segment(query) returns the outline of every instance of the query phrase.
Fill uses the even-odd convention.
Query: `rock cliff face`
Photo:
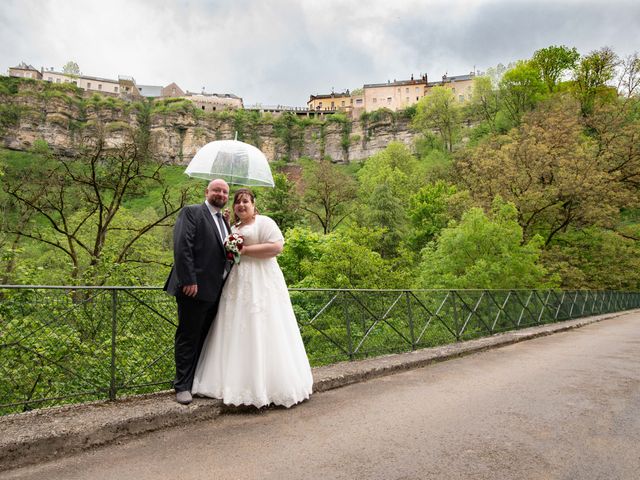
[[[141,116],[132,105],[119,101],[90,101],[83,98],[81,91],[47,93],[47,87],[40,82],[20,83],[18,91],[11,94],[0,92],[0,113],[10,112],[11,116],[0,124],[0,144],[8,149],[27,150],[38,140],[45,140],[54,152],[70,155],[76,154],[83,136],[95,134],[98,129],[104,133],[106,146],[117,146],[126,141],[130,129],[141,125]],[[398,141],[413,149],[415,134],[409,129],[409,120],[402,118],[395,119],[389,115],[381,120],[365,123],[358,121],[329,121],[297,122],[292,129],[284,134],[276,126],[275,118],[267,117],[242,131],[238,139],[258,146],[270,161],[286,158],[295,160],[303,156],[318,159],[329,156],[334,162],[346,162],[362,160],[382,150],[392,141]],[[237,129],[233,115],[200,115],[193,111],[155,112],[151,107],[144,121],[144,128],[148,128],[159,158],[173,164],[187,164],[199,148],[211,141],[221,139],[232,139]]]

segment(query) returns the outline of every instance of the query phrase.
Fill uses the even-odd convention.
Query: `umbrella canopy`
[[[235,140],[221,140],[208,143],[198,150],[184,172],[192,177],[201,178],[210,180],[220,178],[231,184],[249,186],[264,186],[273,187],[274,183],[269,164],[264,154],[257,148],[246,143]]]

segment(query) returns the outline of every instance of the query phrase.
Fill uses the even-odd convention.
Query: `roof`
[[[394,86],[417,85],[426,85],[426,79],[422,78],[417,79],[402,80],[398,81],[394,80],[393,82],[389,81],[387,83],[365,84],[363,88],[370,88],[383,87]]]
[[[84,75],[67,74],[63,72],[60,72],[52,70],[44,70],[43,75],[49,74],[53,74],[70,77],[71,78],[79,78],[85,80],[89,80],[107,82],[118,84],[120,82],[117,80],[104,78],[100,77],[96,77]]]
[[[427,83],[428,86],[434,86],[441,85],[445,83],[453,83],[463,81],[467,81],[471,80],[475,78],[475,74],[470,74],[454,76],[450,76],[444,75],[442,79],[437,81]]]
[[[315,95],[311,95],[309,101],[311,101],[317,99],[322,99],[339,98],[350,97],[350,93],[348,92],[344,92],[340,93],[322,94]]]
[[[31,65],[27,64],[24,62],[19,62],[21,63],[17,65],[19,66],[12,67],[10,68],[17,69],[25,70],[29,70],[40,71]]]
[[[222,94],[216,93],[206,93],[202,92],[200,93],[187,91],[184,96],[201,96],[208,97],[229,98],[241,100],[243,100],[239,97],[233,94],[226,93]]]

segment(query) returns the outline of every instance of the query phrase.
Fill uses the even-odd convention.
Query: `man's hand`
[[[186,285],[182,287],[182,290],[183,294],[189,297],[194,297],[197,295],[198,289],[197,283],[192,285]]]

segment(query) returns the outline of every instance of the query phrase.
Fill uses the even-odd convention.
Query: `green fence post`
[[[459,325],[459,321],[457,308],[456,297],[456,290],[452,291],[453,310],[454,316],[454,325],[455,331],[456,341],[460,341],[461,336],[461,332],[458,329]]]
[[[410,291],[405,292],[407,306],[408,318],[410,331],[411,347],[411,351],[415,350],[416,345],[415,338],[414,327],[412,315],[410,296]]]
[[[112,289],[112,303],[111,307],[112,312],[111,333],[111,359],[110,378],[109,399],[113,401],[116,399],[117,392],[116,383],[116,344],[117,322],[117,289]]]
[[[351,320],[347,307],[346,303],[347,299],[346,293],[343,298],[343,312],[345,317],[347,333],[348,341],[348,350],[349,360],[354,360],[353,346],[353,342],[351,328]]]

